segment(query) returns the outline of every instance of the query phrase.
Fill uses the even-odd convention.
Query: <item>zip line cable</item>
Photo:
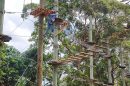
[[[17,81],[15,85],[16,86],[18,85],[19,81],[24,75],[28,69],[30,67],[28,66],[32,64],[32,62],[29,64],[28,65],[21,76],[20,77]],[[36,51],[36,53],[33,58],[36,57],[37,53]],[[24,57],[22,57],[25,59],[28,59]],[[33,60],[33,59],[32,58],[32,60]],[[35,61],[35,60],[34,59],[34,61]],[[34,64],[33,63],[33,65],[34,65]]]
[[[9,31],[10,34],[16,31],[25,21],[23,21],[18,25],[10,32]]]
[[[11,36],[22,37],[30,37],[32,36],[28,36],[18,35],[8,35]]]
[[[23,73],[17,81],[18,82],[14,85],[17,86],[19,82],[19,81],[24,75],[27,71],[29,68],[31,64],[32,66],[33,68],[33,65],[36,65],[34,64],[32,65],[32,61],[26,68]],[[37,51],[33,58],[32,59],[23,57],[21,58],[26,60],[28,60],[26,59],[33,61],[35,63],[38,63],[34,60],[33,59],[35,56],[36,58],[37,53]],[[31,82],[34,84],[35,84],[35,82]],[[29,80],[27,79],[27,81],[31,81]],[[31,72],[30,69],[29,71]],[[44,64],[44,63],[43,62],[43,64]],[[46,64],[46,63],[45,62],[45,64]]]
[[[34,23],[36,22],[28,18],[24,21],[23,21],[18,25],[10,32],[9,31],[10,34],[16,31],[25,21],[29,20]]]
[[[15,13],[20,14],[26,14],[22,12],[17,12],[5,11],[5,13],[10,14],[17,14]],[[29,13],[31,12],[27,12],[25,13]]]

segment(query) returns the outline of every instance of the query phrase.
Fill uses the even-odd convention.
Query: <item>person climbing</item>
[[[53,34],[55,27],[55,25],[59,27],[59,29],[56,33],[55,35],[57,35],[61,32],[66,28],[67,28],[68,24],[68,21],[64,20],[60,18],[57,18],[57,17],[56,13],[52,13],[54,14],[49,14],[47,18],[47,28],[45,32],[45,35],[49,35]]]
[[[50,32],[54,32],[54,30],[55,26],[54,28],[54,22],[56,18],[56,14],[55,13],[53,14],[48,15],[47,22],[47,28],[45,34],[46,35],[52,33]]]

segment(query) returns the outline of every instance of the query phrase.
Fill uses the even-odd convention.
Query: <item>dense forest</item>
[[[84,52],[88,53],[88,50],[92,44],[91,42],[89,45],[89,34],[90,36],[89,29],[91,26],[92,30],[92,35],[93,43],[102,47],[97,49],[98,53],[94,52],[93,55],[94,60],[93,63],[94,66],[93,71],[94,78],[98,81],[94,86],[108,86],[109,78],[110,78],[108,73],[109,71],[111,75],[111,81],[113,84],[109,86],[130,86],[130,28],[130,9],[129,0],[123,0],[119,2],[118,0],[59,0],[58,9],[58,17],[65,20],[69,22],[68,26],[61,32],[57,34],[58,38],[58,59],[66,59],[70,56],[74,56],[80,53],[80,52]],[[0,55],[0,86],[36,86],[36,82],[37,66],[37,51],[38,29],[38,21],[34,22],[35,29],[33,32],[29,41],[34,43],[31,44],[29,49],[22,53],[13,47],[3,43],[1,44]],[[90,86],[90,60],[87,58],[85,59],[74,60],[63,65],[58,66],[58,86]],[[44,86],[52,86],[53,78],[53,65],[47,64],[54,60],[53,55],[54,50],[53,47],[54,42],[53,39],[53,31],[48,30],[48,18],[46,17],[44,21],[44,25],[43,29],[45,34],[43,34],[44,39],[43,62],[43,80]],[[22,18],[27,19],[29,15],[28,12],[38,7],[38,4],[32,3],[25,5],[23,9]],[[49,9],[54,9],[55,5],[54,0],[46,0],[45,7]],[[104,55],[106,53],[111,56],[110,58]],[[111,69],[110,72],[109,70],[109,65]],[[90,16],[92,20],[90,23]],[[92,23],[92,25],[89,24]]]

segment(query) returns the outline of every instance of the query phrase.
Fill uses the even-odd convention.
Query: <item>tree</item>
[[[25,65],[23,63],[23,58],[22,60],[21,55],[19,51],[14,48],[10,46],[4,45],[4,46],[1,50],[1,54],[2,52],[0,59],[1,60],[0,65],[0,74],[1,72],[0,77],[0,85],[9,86],[14,86],[16,83],[18,79],[22,74],[25,67]]]

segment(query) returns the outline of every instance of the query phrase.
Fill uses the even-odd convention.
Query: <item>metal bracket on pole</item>
[[[0,11],[0,14],[5,14],[5,11]]]

